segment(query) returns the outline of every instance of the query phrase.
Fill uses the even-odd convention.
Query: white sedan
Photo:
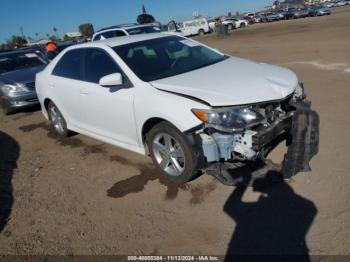
[[[222,24],[227,25],[229,31],[230,30],[238,28],[243,28],[247,26],[248,26],[249,23],[245,20],[232,18],[226,18],[222,23]]]
[[[199,171],[206,170],[213,171],[217,165],[235,161],[257,161],[264,158],[269,150],[270,143],[276,142],[278,136],[290,130],[291,119],[296,110],[294,103],[303,100],[303,91],[295,74],[287,69],[228,56],[192,40],[182,37],[161,33],[116,38],[72,46],[64,50],[36,77],[36,87],[44,116],[51,121],[56,132],[62,136],[68,136],[71,130],[117,146],[142,154],[151,155],[155,164],[169,179],[179,182],[186,182],[197,176]],[[225,183],[219,173],[213,174]]]

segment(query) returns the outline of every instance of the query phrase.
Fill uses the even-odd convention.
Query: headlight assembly
[[[248,107],[237,108],[231,107],[226,108],[212,109],[207,110],[199,109],[192,109],[192,112],[203,122],[213,126],[224,131],[231,131],[242,130],[248,128],[257,124],[263,121],[264,117],[259,113],[252,109]]]
[[[25,92],[28,91],[24,86],[20,84],[16,85],[12,84],[6,84],[1,87],[2,92],[9,95],[17,93]]]

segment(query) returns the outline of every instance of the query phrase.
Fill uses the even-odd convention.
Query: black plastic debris
[[[311,171],[310,164],[311,159],[318,153],[319,147],[319,116],[317,112],[312,110],[309,102],[301,103],[295,104],[296,108],[296,112],[293,117],[292,123],[291,134],[292,139],[287,152],[284,158],[281,172],[286,179],[293,176],[300,172]]]

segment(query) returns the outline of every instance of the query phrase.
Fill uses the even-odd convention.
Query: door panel
[[[80,94],[81,98],[79,102],[80,106],[84,112],[87,125],[86,126],[87,131],[115,140],[133,145],[139,145],[134,116],[134,112],[133,103],[135,88],[124,88],[123,86],[106,88],[99,85],[98,82],[104,76],[114,73],[120,73],[124,75],[116,63],[106,51],[96,48],[86,48],[84,55],[84,64],[83,68],[85,81],[81,87]]]
[[[81,94],[80,105],[84,111],[87,125],[86,127],[87,131],[92,132],[98,135],[103,136],[126,143],[139,146],[134,117],[133,102],[135,88],[110,88],[102,87],[97,84],[85,82],[84,85],[84,93]]]
[[[83,82],[81,81],[83,77],[82,72],[81,62],[83,57],[84,49],[75,49],[65,53],[55,66],[49,79],[48,88],[52,89],[52,97],[53,101],[59,109],[65,118],[68,125],[75,126],[83,128],[85,123],[84,115],[79,105],[80,95],[80,89]]]

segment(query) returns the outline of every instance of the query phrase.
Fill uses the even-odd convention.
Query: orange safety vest
[[[47,52],[55,51],[57,49],[57,45],[54,43],[50,43],[46,45],[46,48]]]

